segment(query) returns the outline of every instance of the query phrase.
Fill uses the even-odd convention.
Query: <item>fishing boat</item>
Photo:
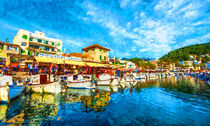
[[[58,81],[59,79],[59,84],[60,82],[63,86],[66,82],[66,84],[68,88],[83,89],[93,89],[95,88],[95,84],[91,81],[91,75],[60,75]]]
[[[44,93],[42,92],[48,93],[57,94],[61,92],[62,91],[64,90],[61,87],[61,86],[54,75],[42,74],[38,74],[36,75],[31,75],[29,78],[30,81],[28,85],[27,83],[28,86],[26,87],[33,92]]]
[[[104,73],[99,76],[99,81],[97,81],[97,85],[102,86],[109,86],[111,84],[112,76],[108,74]]]

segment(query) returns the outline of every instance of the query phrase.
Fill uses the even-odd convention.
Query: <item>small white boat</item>
[[[38,75],[34,75],[30,76],[30,84],[28,84],[27,88],[28,88],[34,92],[43,93],[43,92],[48,93],[57,94],[61,92],[62,91],[64,90],[61,87],[61,86],[58,81],[56,81],[54,77],[52,76],[54,75],[50,75],[50,78],[49,75],[45,74],[36,74]]]
[[[112,77],[112,78],[110,82],[110,85],[115,86],[119,85],[119,82],[117,77],[113,76]]]
[[[95,84],[91,82],[91,75],[60,75],[59,78],[59,82],[62,83],[66,83],[68,88],[83,89],[93,89],[95,88]]]
[[[97,81],[97,85],[100,86],[109,86],[111,83],[111,79],[112,79],[111,75],[107,74],[103,74],[99,76],[99,81]]]

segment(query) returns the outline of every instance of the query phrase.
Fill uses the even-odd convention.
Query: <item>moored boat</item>
[[[59,82],[63,85],[65,85],[66,84],[68,88],[83,89],[93,89],[95,88],[95,84],[93,83],[92,83],[91,79],[91,75],[60,75],[59,78]]]
[[[60,84],[59,83],[53,75],[41,74],[36,74],[38,75],[34,75],[30,76],[30,84],[28,84],[27,88],[28,88],[33,92],[44,93],[42,92],[48,93],[57,94],[61,92],[62,91],[64,90],[62,89]]]

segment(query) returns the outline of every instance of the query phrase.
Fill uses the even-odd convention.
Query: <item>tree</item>
[[[206,63],[206,62],[210,61],[210,58],[207,56],[206,56],[202,59],[202,63]]]

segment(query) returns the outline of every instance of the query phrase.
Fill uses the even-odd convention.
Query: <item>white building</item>
[[[136,67],[135,63],[133,63],[130,61],[124,61],[126,62],[125,65],[126,69],[136,69]]]
[[[61,54],[62,50],[62,41],[58,39],[55,39],[46,37],[44,33],[37,31],[35,31],[35,33],[30,32],[22,29],[20,29],[15,37],[14,36],[13,43],[18,45],[22,48],[21,53],[27,55],[32,55],[35,50],[36,54],[40,53],[53,54],[57,54],[55,55]]]

